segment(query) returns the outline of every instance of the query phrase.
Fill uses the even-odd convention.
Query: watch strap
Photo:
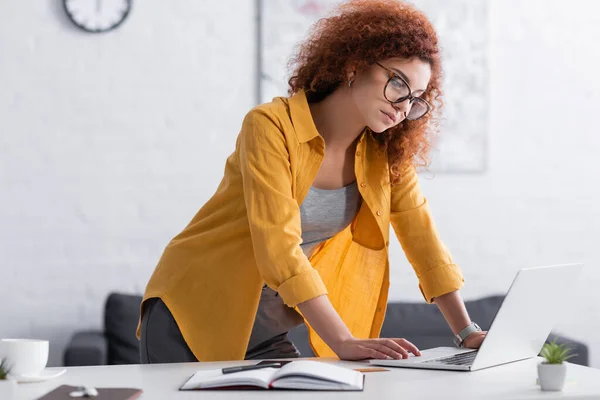
[[[456,335],[455,334],[454,342],[457,347],[463,347],[463,343],[466,338],[472,333],[481,331],[481,329],[475,322],[471,322],[469,325],[462,330]]]

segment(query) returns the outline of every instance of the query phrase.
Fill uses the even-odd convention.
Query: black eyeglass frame
[[[384,66],[378,62],[375,63],[384,69],[388,72],[389,76],[388,80],[385,85],[383,91],[384,98],[393,105],[394,104],[400,103],[408,99],[409,99],[409,104],[412,104],[413,101],[420,101],[424,103],[427,107],[427,111],[423,115],[418,118],[410,119],[408,117],[409,112],[406,118],[409,120],[417,120],[422,118],[430,112],[433,108],[433,106],[425,100],[419,97],[412,95],[412,90],[410,86],[406,80],[391,69]],[[392,79],[400,79],[407,87],[410,93],[406,96],[404,96],[397,100],[393,101],[389,100],[386,95],[387,88]]]

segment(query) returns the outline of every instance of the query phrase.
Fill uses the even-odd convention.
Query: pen
[[[247,366],[240,366],[224,368],[222,369],[222,373],[225,374],[239,372],[243,371],[259,369],[272,367],[276,368],[281,366],[281,364],[277,362],[272,362],[274,363],[269,363],[259,364]]]

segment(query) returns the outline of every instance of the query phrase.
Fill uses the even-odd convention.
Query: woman
[[[227,160],[223,180],[212,198],[202,207],[188,226],[168,244],[146,288],[138,332],[142,362],[175,362],[298,357],[298,351],[288,338],[289,330],[306,321],[311,344],[317,356],[336,356],[349,360],[372,358],[404,358],[421,353],[412,343],[400,338],[378,339],[385,312],[388,288],[388,239],[390,222],[418,278],[425,301],[437,304],[455,335],[462,332],[465,347],[478,348],[485,336],[469,318],[459,292],[464,277],[439,238],[426,201],[419,188],[415,167],[426,163],[429,140],[434,130],[433,104],[441,105],[441,69],[436,33],[427,18],[411,6],[394,1],[352,1],[341,6],[336,14],[319,22],[294,59],[296,68],[289,82],[290,95],[256,107],[246,115],[232,155]]]

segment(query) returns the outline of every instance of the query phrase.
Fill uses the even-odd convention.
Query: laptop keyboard
[[[471,365],[477,353],[477,351],[462,353],[451,356],[423,361],[422,364],[434,364],[457,365]]]

